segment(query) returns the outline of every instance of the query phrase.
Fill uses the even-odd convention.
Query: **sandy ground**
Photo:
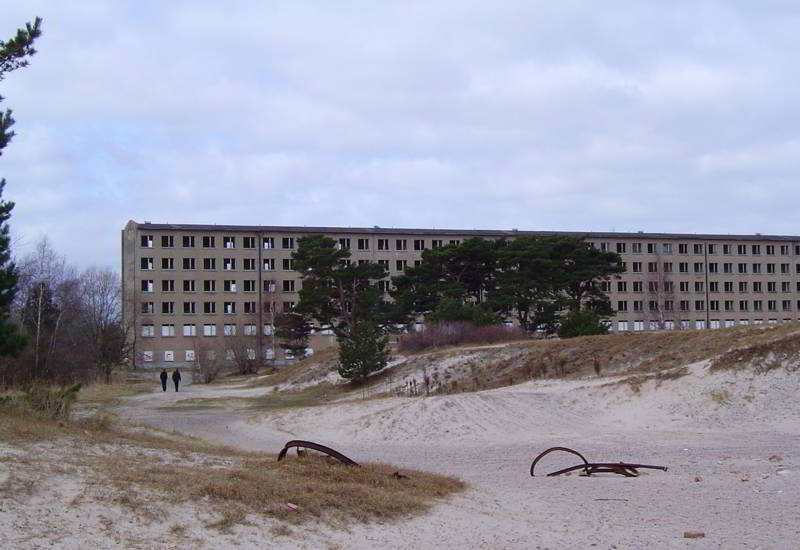
[[[119,411],[129,418],[247,449],[277,452],[287,439],[300,438],[326,443],[356,460],[384,462],[459,476],[472,486],[466,493],[436,507],[431,514],[400,523],[359,526],[343,532],[319,527],[295,528],[289,540],[262,540],[251,546],[254,527],[237,527],[240,548],[287,547],[398,548],[800,548],[800,416],[797,403],[800,373],[778,369],[762,375],[744,371],[709,374],[705,363],[690,365],[690,374],[679,379],[630,384],[623,378],[608,377],[573,381],[539,381],[483,392],[429,397],[376,399],[256,414],[224,409],[169,408],[187,398],[263,394],[272,389],[188,386],[179,394],[158,392],[132,397]],[[593,461],[627,461],[669,466],[669,472],[646,471],[637,479],[609,476],[529,477],[531,459],[542,450],[555,445],[573,447]],[[542,473],[577,463],[572,457],[552,454],[540,464]],[[684,539],[684,531],[703,531],[704,539]]]

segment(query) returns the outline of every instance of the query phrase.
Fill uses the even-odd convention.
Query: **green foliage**
[[[67,418],[78,393],[82,387],[82,384],[75,384],[70,386],[59,388],[54,388],[39,384],[34,383],[23,388],[22,395],[16,400],[22,405],[31,410],[44,415],[55,418]]]
[[[608,333],[608,327],[602,321],[602,317],[596,311],[590,310],[572,310],[562,319],[558,331],[558,335],[562,338],[570,338],[579,336],[600,335]]]
[[[27,340],[9,320],[10,308],[16,295],[18,276],[16,266],[11,260],[10,241],[8,221],[14,206],[13,202],[0,200],[0,356],[16,355],[26,346]],[[27,65],[29,57],[36,53],[32,43],[40,36],[41,19],[37,17],[33,24],[27,23],[25,29],[19,29],[14,37],[6,41],[0,41],[0,82],[7,73]],[[0,156],[15,134],[11,129],[14,123],[11,110],[0,111]],[[5,184],[5,179],[0,179],[0,198]],[[0,103],[4,99],[0,95]]]
[[[483,305],[470,302],[462,303],[451,297],[443,297],[438,303],[436,309],[425,317],[426,322],[433,323],[456,321],[461,321],[468,322],[475,326],[482,326],[498,324],[503,321],[500,317]]]
[[[353,328],[348,338],[340,339],[339,360],[338,372],[341,376],[354,382],[363,381],[369,374],[385,367],[389,359],[388,338],[377,325],[369,321],[361,321]]]
[[[276,336],[282,340],[280,347],[289,352],[296,358],[303,358],[307,348],[310,335],[312,330],[312,326],[307,317],[297,313],[285,313],[277,316],[275,321],[276,329]]]

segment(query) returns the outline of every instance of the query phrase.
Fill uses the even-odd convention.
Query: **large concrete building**
[[[582,236],[596,248],[620,253],[626,269],[622,275],[602,283],[616,312],[610,323],[613,331],[713,329],[741,324],[776,323],[798,319],[800,308],[800,236],[667,234],[657,233],[571,233],[515,231],[410,229],[153,224],[130,221],[122,231],[122,263],[124,319],[135,330],[134,357],[138,366],[191,366],[199,353],[231,355],[232,344],[245,345],[252,358],[281,359],[283,355],[273,338],[273,314],[291,309],[297,301],[301,278],[293,269],[291,255],[301,235],[326,234],[351,250],[353,261],[383,262],[392,277],[420,261],[422,251],[476,236],[491,239],[533,235],[569,234]],[[311,339],[312,350],[332,345],[333,335],[318,332]],[[389,279],[379,283],[388,290]]]

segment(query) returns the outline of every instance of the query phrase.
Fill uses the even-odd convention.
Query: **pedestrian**
[[[175,387],[175,391],[178,392],[179,383],[181,379],[180,371],[176,368],[172,375],[172,379],[174,383]]]
[[[162,371],[160,374],[160,378],[162,386],[162,390],[165,392],[167,389],[168,374],[166,370],[167,369],[162,369]]]

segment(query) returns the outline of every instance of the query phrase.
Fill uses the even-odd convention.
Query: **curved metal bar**
[[[280,461],[286,456],[288,450],[293,447],[299,448],[306,448],[315,450],[321,452],[330,456],[349,466],[359,466],[359,464],[346,456],[333,449],[326,446],[309,441],[299,440],[291,440],[285,444],[284,448],[279,453],[277,460]]]
[[[560,451],[570,453],[575,455],[579,457],[584,462],[584,466],[578,466],[574,468],[570,469],[570,471],[573,469],[577,469],[581,467],[588,466],[589,464],[585,457],[578,452],[572,449],[564,447],[552,447],[539,454],[534,460],[531,466],[530,470],[530,474],[533,478],[536,464],[538,463],[538,461],[548,454],[555,451]]]
[[[647,469],[655,469],[667,471],[668,467],[641,464],[621,463],[587,463],[570,467],[547,474],[548,477],[556,476],[576,470],[583,469],[589,476],[593,473],[615,473],[629,477],[638,477],[638,469],[646,468]]]

